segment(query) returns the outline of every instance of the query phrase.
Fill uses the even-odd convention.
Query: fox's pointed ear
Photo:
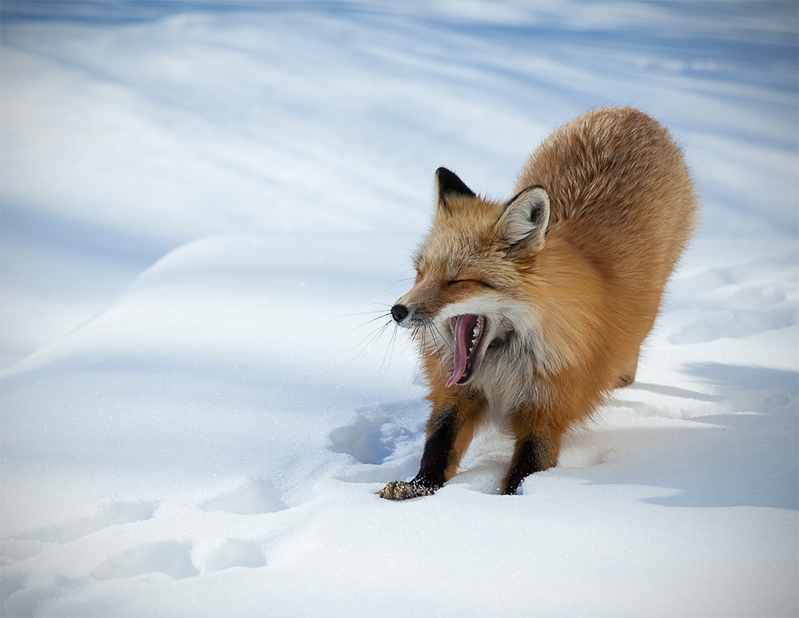
[[[446,168],[441,167],[436,170],[435,177],[436,198],[435,203],[437,209],[447,207],[447,198],[456,196],[475,197],[475,193],[455,174]]]
[[[524,241],[527,248],[534,250],[539,250],[543,248],[550,215],[550,203],[548,194],[544,188],[539,186],[533,186],[522,191],[507,204],[498,221],[500,234],[505,242],[510,246],[514,246]]]

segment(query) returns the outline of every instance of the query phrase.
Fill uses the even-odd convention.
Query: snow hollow
[[[798,240],[797,3],[630,3],[440,2],[423,3],[4,2],[2,6],[1,400],[0,590],[3,616],[440,616],[790,616],[799,613]],[[521,496],[496,495],[512,448],[504,436],[488,431],[472,445],[458,475],[434,496],[396,504],[374,493],[388,481],[413,477],[419,465],[428,409],[408,336],[389,325],[388,308],[412,283],[411,253],[430,222],[434,169],[444,164],[481,193],[506,198],[525,158],[551,130],[586,110],[606,105],[638,106],[669,127],[683,148],[701,192],[703,223],[669,288],[667,303],[648,341],[635,385],[615,393],[590,426],[568,436],[557,467],[526,479]]]

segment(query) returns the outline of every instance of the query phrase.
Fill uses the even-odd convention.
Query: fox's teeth
[[[471,354],[482,330],[482,324],[483,318],[479,316],[473,329],[473,336],[470,347],[468,353]]]
[[[451,375],[446,384],[447,388],[459,383],[468,383],[478,359],[474,357],[478,344],[483,339],[486,321],[483,316],[472,314],[462,314],[452,318],[452,326],[453,344],[452,348],[453,358],[453,366]],[[470,341],[467,329],[469,324],[472,324]],[[463,382],[465,375],[467,382]]]

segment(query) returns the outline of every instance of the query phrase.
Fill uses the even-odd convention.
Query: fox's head
[[[525,340],[535,328],[535,316],[521,282],[535,280],[536,257],[544,247],[550,212],[549,198],[545,189],[538,186],[526,188],[505,204],[477,197],[455,174],[444,168],[436,170],[436,208],[431,230],[419,248],[414,261],[417,274],[414,287],[397,301],[390,313],[399,326],[413,329],[426,355],[437,354],[452,369],[445,386],[468,384],[490,366],[502,370],[501,365],[516,354],[508,354],[513,347],[530,345]]]

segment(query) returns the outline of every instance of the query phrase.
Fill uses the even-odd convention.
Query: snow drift
[[[553,4],[526,8],[510,3],[433,3],[389,9],[381,5],[333,2],[295,5],[142,5],[3,6],[2,374],[2,613],[9,616],[258,615],[792,615],[797,613],[798,393],[796,5]],[[638,105],[671,128],[685,149],[703,195],[703,227],[669,287],[668,302],[644,350],[636,384],[616,392],[591,425],[568,436],[557,467],[526,479],[521,497],[496,495],[512,450],[506,437],[489,429],[472,444],[457,476],[433,497],[392,504],[374,494],[385,482],[416,474],[428,410],[409,340],[389,324],[390,303],[410,286],[410,252],[429,222],[433,169],[453,167],[478,191],[505,196],[527,154],[551,129],[588,108],[610,103]]]

